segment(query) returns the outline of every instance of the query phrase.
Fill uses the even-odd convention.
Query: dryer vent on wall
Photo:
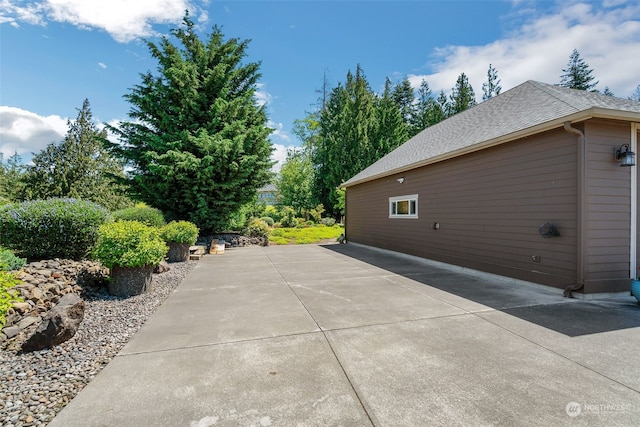
[[[558,237],[561,235],[556,227],[556,226],[550,223],[543,223],[539,228],[539,234],[544,238]]]

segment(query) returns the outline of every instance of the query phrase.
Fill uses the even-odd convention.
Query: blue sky
[[[574,47],[594,70],[601,91],[607,86],[619,97],[628,98],[640,83],[640,4],[637,0],[573,1],[323,1],[110,0],[0,0],[0,151],[7,157],[16,151],[26,159],[52,141],[61,141],[66,132],[68,118],[74,119],[84,99],[88,97],[95,118],[99,123],[124,121],[131,106],[122,97],[140,81],[139,74],[157,68],[142,38],[154,41],[180,23],[186,8],[206,36],[214,25],[220,25],[227,38],[251,39],[246,60],[262,62],[258,98],[266,103],[277,161],[284,159],[286,148],[300,144],[291,133],[292,123],[313,109],[325,71],[332,87],[344,80],[347,72],[360,64],[374,90],[381,90],[386,77],[396,82],[407,76],[416,88],[424,77],[435,92],[450,90],[461,71],[467,73],[479,102],[489,63],[497,69],[504,91],[530,79],[557,84]]]

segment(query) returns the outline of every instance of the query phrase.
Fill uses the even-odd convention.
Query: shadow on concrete
[[[592,300],[579,300],[563,298],[556,290],[530,287],[523,289],[506,282],[502,282],[437,267],[401,256],[363,247],[348,245],[322,245],[327,249],[358,260],[426,285],[492,308],[524,320],[571,337],[640,327],[640,307],[632,296]]]

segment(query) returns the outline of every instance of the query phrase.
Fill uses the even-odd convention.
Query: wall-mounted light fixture
[[[405,178],[403,177],[401,177],[397,179],[397,183],[398,181],[401,185],[405,180]]]
[[[635,154],[630,148],[629,144],[622,144],[619,148],[615,149],[615,158],[620,161],[620,166],[625,167],[631,166],[635,166],[635,162],[634,160]]]

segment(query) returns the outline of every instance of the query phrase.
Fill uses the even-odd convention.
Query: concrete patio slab
[[[205,257],[108,366],[57,416],[51,426],[291,426],[343,425],[348,426],[483,425],[527,426],[534,425],[640,425],[640,373],[637,361],[640,350],[640,309],[631,297],[590,302],[562,298],[557,290],[515,284],[507,280],[438,268],[420,261],[352,245],[246,247]]]
[[[117,357],[96,377],[50,425],[51,427],[122,426],[256,426],[335,425],[364,426],[372,425],[322,334],[311,334],[298,336],[141,354]]]
[[[573,421],[566,411],[567,405],[573,402],[619,405],[619,409],[604,416],[592,412],[583,414],[579,422],[612,425],[634,425],[638,420],[637,392],[523,338],[472,315],[466,315],[326,332],[331,344],[376,426],[451,425],[559,425]]]
[[[489,321],[545,348],[552,349],[556,353],[585,367],[635,390],[640,390],[640,364],[633,362],[639,360],[640,338],[640,308],[631,302],[625,301],[618,303],[607,300],[583,302],[565,307],[554,307],[555,311],[550,312],[547,307],[530,307],[526,309],[519,309],[479,313],[478,316]],[[538,326],[546,323],[549,327]]]
[[[373,276],[365,280],[341,279],[342,280],[293,282],[289,284],[323,330],[336,329],[413,320],[435,317],[463,314],[463,310],[446,303],[393,283],[383,278]]]
[[[244,284],[201,290],[194,290],[179,288],[158,310],[153,316],[122,350],[122,354],[127,354],[198,346],[312,332],[320,329],[291,290],[283,284]]]

